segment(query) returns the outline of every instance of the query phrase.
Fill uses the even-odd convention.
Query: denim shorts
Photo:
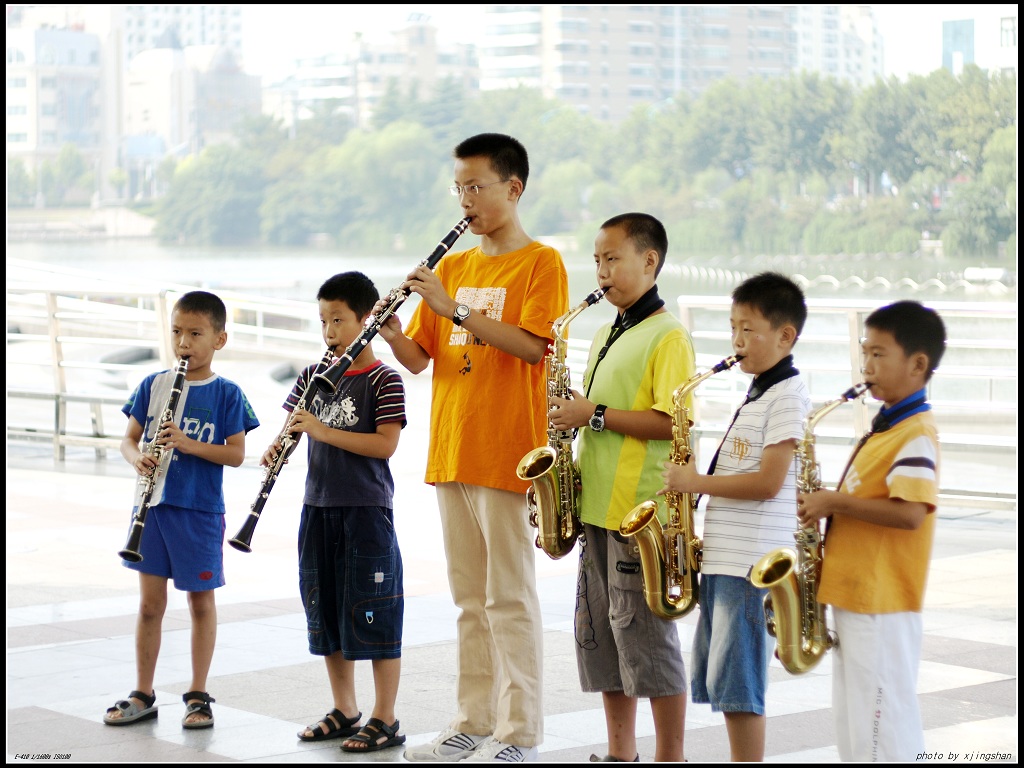
[[[138,551],[144,560],[140,562],[122,561],[125,566],[141,573],[172,579],[175,589],[187,592],[199,592],[211,590],[224,585],[223,549],[225,518],[223,514],[191,509],[164,504],[149,508]]]
[[[714,712],[746,712],[764,716],[769,663],[774,644],[766,629],[763,608],[763,599],[768,589],[758,589],[741,577],[721,575],[701,575],[699,592],[699,616],[692,649],[691,699],[696,703],[710,703]]]
[[[337,507],[327,508],[304,505],[299,528],[299,586],[307,620],[309,651],[315,655],[327,656],[340,651],[346,660],[400,658],[404,615],[403,564],[394,528],[392,510],[381,507]]]

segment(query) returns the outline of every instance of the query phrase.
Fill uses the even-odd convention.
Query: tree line
[[[244,118],[237,127],[234,143],[211,146],[169,169],[166,193],[149,204],[162,241],[206,245],[303,245],[325,239],[347,248],[385,250],[401,246],[426,250],[457,220],[458,207],[449,196],[453,147],[464,137],[491,130],[519,137],[531,155],[531,172],[520,212],[525,228],[536,235],[569,235],[589,244],[603,219],[628,210],[645,210],[665,222],[675,256],[786,254],[915,253],[923,238],[941,239],[946,255],[991,261],[1002,244],[1015,257],[1016,213],[1016,74],[991,76],[969,64],[958,77],[941,68],[926,76],[882,80],[862,89],[811,73],[752,81],[719,80],[698,97],[681,97],[635,109],[615,124],[602,122],[531,88],[469,93],[456,83],[446,83],[428,100],[392,85],[375,106],[371,130],[359,130],[331,103],[291,128],[266,116]]]

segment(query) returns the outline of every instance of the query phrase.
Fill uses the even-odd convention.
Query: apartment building
[[[882,73],[881,44],[868,6],[822,5],[597,5],[488,5],[485,10],[485,33],[480,55],[482,90],[522,86],[539,87],[546,96],[566,101],[582,111],[608,121],[622,118],[634,107],[670,99],[680,93],[695,97],[716,81],[729,76],[738,80],[781,77],[802,69],[863,85]]]

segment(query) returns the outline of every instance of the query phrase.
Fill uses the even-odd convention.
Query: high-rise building
[[[259,81],[241,71],[242,29],[241,5],[133,5],[71,4],[7,6],[8,60],[8,155],[22,159],[30,172],[35,173],[66,144],[74,144],[95,170],[97,197],[105,200],[126,191],[131,196],[152,187],[154,168],[166,154],[182,154],[228,139],[239,116],[260,111]],[[110,177],[115,168],[129,175],[127,189],[115,189]]]
[[[490,5],[485,7],[485,33],[480,55],[482,90],[520,86],[537,87],[548,97],[561,99],[600,119],[622,119],[634,106],[667,100],[679,94],[698,95],[714,82],[726,77],[744,80],[785,76],[803,68],[862,86],[881,73],[880,42],[867,6],[720,5],[524,5],[510,6]]]
[[[7,81],[6,96],[7,156],[25,163],[26,170],[38,177],[44,163],[55,161],[64,144],[76,144],[90,169],[98,173],[102,138],[100,41],[97,36],[66,29],[16,29],[7,29]],[[46,202],[39,196],[38,204]]]
[[[310,117],[328,103],[336,113],[347,115],[355,126],[367,127],[379,101],[390,88],[397,88],[402,95],[414,94],[420,100],[429,100],[445,82],[460,85],[469,93],[479,91],[479,71],[475,46],[467,44],[439,44],[437,37],[437,28],[426,14],[412,14],[402,28],[394,32],[388,42],[370,42],[357,35],[351,46],[351,53],[341,55],[332,53],[298,60],[291,76],[268,87],[264,95],[264,109],[290,126],[296,121]]]
[[[965,12],[962,17],[944,21],[942,25],[942,67],[958,76],[965,65],[974,64],[990,73],[1017,73],[1017,7],[1013,5],[997,6],[964,6]]]

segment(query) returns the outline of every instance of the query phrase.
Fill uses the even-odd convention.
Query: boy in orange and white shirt
[[[926,396],[926,385],[944,354],[946,339],[944,324],[936,312],[912,301],[900,301],[877,310],[867,317],[863,349],[865,382],[883,406],[868,435],[856,448],[837,490],[798,495],[798,516],[801,527],[816,525],[821,518],[829,518],[818,601],[832,606],[838,643],[833,655],[833,705],[840,758],[845,761],[913,761],[925,748],[916,688],[923,630],[921,613],[934,533],[938,489],[939,447],[935,420]]]

